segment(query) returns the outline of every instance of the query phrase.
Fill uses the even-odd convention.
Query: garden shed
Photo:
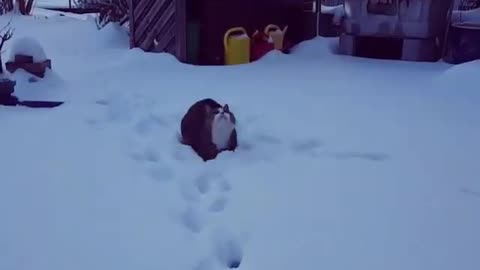
[[[130,47],[138,47],[149,52],[167,52],[176,56],[180,61],[193,64],[208,65],[220,65],[224,63],[224,57],[223,36],[228,29],[235,27],[244,27],[251,36],[255,30],[261,31],[269,24],[275,24],[282,28],[288,25],[286,37],[293,44],[315,37],[317,33],[317,17],[320,0],[180,0],[129,0],[130,10]]]

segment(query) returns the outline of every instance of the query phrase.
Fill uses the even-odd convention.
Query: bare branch
[[[3,52],[3,50],[2,50],[5,43],[13,37],[14,31],[10,26],[11,22],[11,20],[7,23],[8,24],[1,29],[0,30],[0,74],[4,73],[3,72],[3,65],[1,56]]]
[[[2,51],[2,49],[6,41],[10,40],[13,36],[14,31],[10,26],[9,28],[10,23],[10,21],[7,25],[0,30],[0,51]]]
[[[10,28],[11,23],[12,19],[11,17],[9,21],[1,30],[0,28],[0,33],[1,33],[7,29]]]

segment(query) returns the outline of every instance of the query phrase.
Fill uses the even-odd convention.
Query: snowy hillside
[[[272,53],[255,64],[225,67],[198,67],[180,64],[171,55],[145,53],[137,49],[129,50],[127,32],[111,25],[99,31],[92,18],[84,20],[55,15],[48,17],[13,17],[14,39],[33,37],[40,43],[53,68],[43,80],[31,84],[26,72],[18,71],[12,76],[17,80],[16,94],[22,99],[59,100],[67,102],[56,109],[32,109],[21,107],[0,107],[0,270],[140,270],[161,269],[184,270],[246,269],[411,270],[480,270],[480,168],[477,157],[480,150],[480,93],[478,87],[479,61],[456,66],[439,63],[417,63],[371,60],[334,55],[331,50],[337,40],[320,38],[303,43],[290,56]],[[216,160],[204,163],[187,147],[176,141],[181,118],[191,104],[205,96],[228,104],[237,117],[240,149],[234,153],[222,153]],[[10,18],[2,15],[0,25],[4,25]],[[6,44],[8,56],[13,41]]]

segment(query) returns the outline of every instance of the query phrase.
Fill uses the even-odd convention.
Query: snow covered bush
[[[7,13],[13,10],[13,6],[14,1],[12,0],[0,0],[0,15]]]
[[[18,13],[19,12],[23,15],[30,15],[33,7],[33,4],[35,0],[0,0],[0,15],[11,11],[15,9],[18,9]]]
[[[128,0],[75,0],[77,7],[82,8],[89,8],[96,9],[100,10],[99,14],[97,18],[97,25],[100,29],[111,22],[116,23],[123,25],[128,22],[129,14],[129,9]]]
[[[42,46],[35,38],[31,37],[22,37],[20,38],[16,38],[13,43],[10,49],[10,56],[9,61],[14,61],[16,55],[21,55],[32,56],[34,62],[41,62],[47,60],[46,54]]]
[[[35,0],[16,0],[18,6],[19,12],[23,15],[30,15],[33,7],[33,4]]]

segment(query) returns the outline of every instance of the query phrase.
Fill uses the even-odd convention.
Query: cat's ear
[[[225,104],[223,108],[224,112],[229,112],[229,105],[227,104]]]

